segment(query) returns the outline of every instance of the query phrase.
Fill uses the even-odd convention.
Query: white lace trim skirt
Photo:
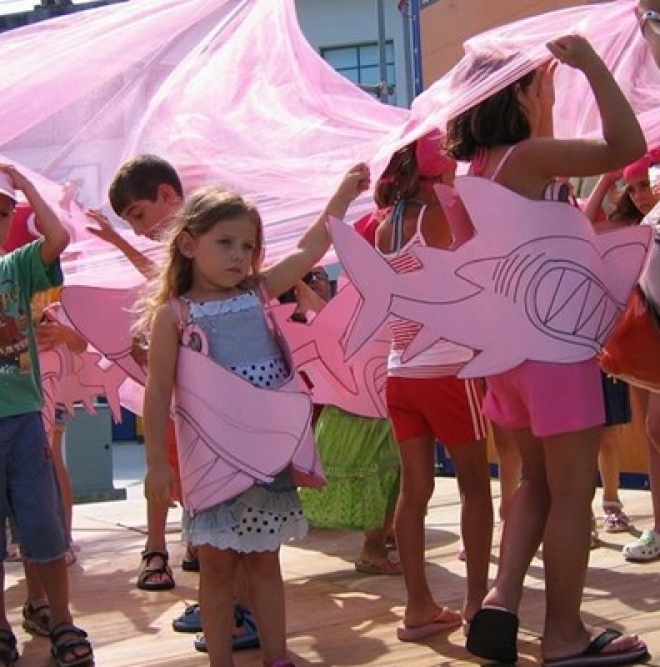
[[[235,498],[195,514],[191,517],[189,513],[184,511],[182,522],[183,540],[195,546],[208,544],[222,550],[229,549],[240,552],[276,551],[285,541],[305,537],[308,527],[296,489],[272,490],[259,485],[255,485]]]

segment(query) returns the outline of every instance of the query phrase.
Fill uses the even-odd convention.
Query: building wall
[[[368,43],[378,41],[377,0],[296,0],[296,8],[300,26],[306,38],[319,53],[324,48]],[[396,85],[394,104],[407,107],[412,99],[412,66],[410,60],[410,49],[406,47],[404,32],[405,19],[397,9],[397,3],[392,0],[382,0],[385,17],[385,39],[393,41]]]
[[[580,0],[502,0],[487,2],[483,0],[422,0],[420,17],[422,74],[423,85],[425,89],[452,67],[463,55],[462,43],[469,38],[497,26],[506,24],[516,20],[568,7],[594,3]]]

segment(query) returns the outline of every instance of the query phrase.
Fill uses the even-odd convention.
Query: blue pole
[[[415,97],[423,91],[423,77],[422,68],[421,45],[420,14],[420,0],[411,0],[410,8],[411,16],[412,49],[413,53],[413,68],[414,90]]]

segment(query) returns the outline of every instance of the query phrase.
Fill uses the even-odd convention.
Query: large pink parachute
[[[187,191],[210,182],[231,186],[257,201],[268,228],[269,260],[281,256],[318,212],[346,169],[354,162],[370,159],[385,136],[407,119],[408,111],[380,104],[332,69],[308,44],[297,25],[294,3],[268,0],[141,0],[74,14],[0,35],[0,70],[6,91],[12,91],[0,101],[0,153],[55,180],[84,178],[82,204],[95,208],[105,202],[107,185],[118,166],[128,157],[143,152],[157,153],[171,161],[182,175]],[[354,210],[363,213],[371,206],[368,195]],[[78,220],[76,238],[85,238],[84,221]]]
[[[462,61],[415,100],[410,111],[381,104],[334,71],[306,41],[298,25],[293,0],[134,0],[70,15],[0,34],[0,72],[6,93],[0,98],[0,160],[11,160],[36,172],[46,197],[64,210],[74,240],[63,260],[68,285],[125,289],[137,286],[143,279],[119,253],[88,233],[83,209],[103,207],[107,213],[106,189],[119,164],[137,153],[152,152],[169,159],[182,175],[186,191],[207,183],[225,184],[256,200],[266,225],[267,263],[285,254],[324,205],[347,167],[360,160],[371,162],[374,182],[392,152],[490,95],[550,58],[545,43],[568,32],[584,33],[610,67],[639,116],[651,146],[660,142],[660,74],[651,59],[634,15],[638,0],[622,0],[561,10],[501,27],[468,40]],[[594,137],[600,134],[599,115],[583,74],[562,65],[557,74],[555,129],[558,137]],[[371,193],[366,193],[351,209],[352,220],[372,209]],[[131,242],[156,257],[160,248],[125,231]],[[74,182],[79,190],[74,201],[62,201],[62,188],[66,181]]]
[[[500,27],[473,37],[464,44],[465,55],[453,69],[423,92],[413,103],[409,121],[384,142],[378,155],[381,162],[395,149],[434,127],[444,128],[448,119],[505,87],[550,58],[546,43],[563,35],[577,33],[587,37],[614,75],[638,116],[650,145],[657,145],[660,140],[660,115],[657,110],[660,97],[660,72],[653,62],[640,30],[636,14],[637,0],[618,0],[613,2],[569,8],[535,16]],[[556,78],[555,133],[558,138],[599,137],[601,132],[599,116],[593,96],[583,74],[567,66],[559,66]]]
[[[170,160],[182,174],[187,190],[208,182],[226,184],[257,200],[267,226],[268,262],[284,254],[331,194],[343,171],[357,160],[372,161],[376,177],[392,151],[434,126],[443,127],[448,118],[504,86],[549,57],[545,42],[570,31],[585,34],[610,66],[640,116],[651,144],[660,139],[657,105],[660,93],[660,74],[653,65],[636,22],[636,0],[624,0],[557,11],[492,30],[467,41],[463,61],[415,100],[410,111],[383,105],[335,72],[307,43],[298,25],[293,0],[137,0],[73,14],[0,34],[0,72],[6,93],[0,100],[0,153],[56,182],[76,181],[80,188],[78,203],[87,208],[104,205],[108,182],[122,161],[139,152],[154,152]],[[599,131],[598,113],[582,73],[561,66],[557,79],[556,129],[558,136],[596,136]],[[96,271],[102,283],[114,282],[118,257],[95,241],[69,255],[75,259],[94,254]],[[89,238],[74,202],[72,217],[76,240]],[[358,217],[371,206],[368,192],[350,212]],[[55,202],[59,187],[45,188]],[[71,272],[76,262],[67,261],[67,272]]]

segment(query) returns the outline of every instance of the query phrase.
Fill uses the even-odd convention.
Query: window
[[[321,49],[321,55],[334,69],[356,84],[376,94],[374,88],[380,83],[380,57],[378,43],[374,42],[364,44],[325,48]],[[392,41],[387,41],[385,45],[387,79],[386,83],[391,87],[392,93],[388,96],[381,97],[389,103],[395,104],[396,99],[395,90],[394,47]]]

